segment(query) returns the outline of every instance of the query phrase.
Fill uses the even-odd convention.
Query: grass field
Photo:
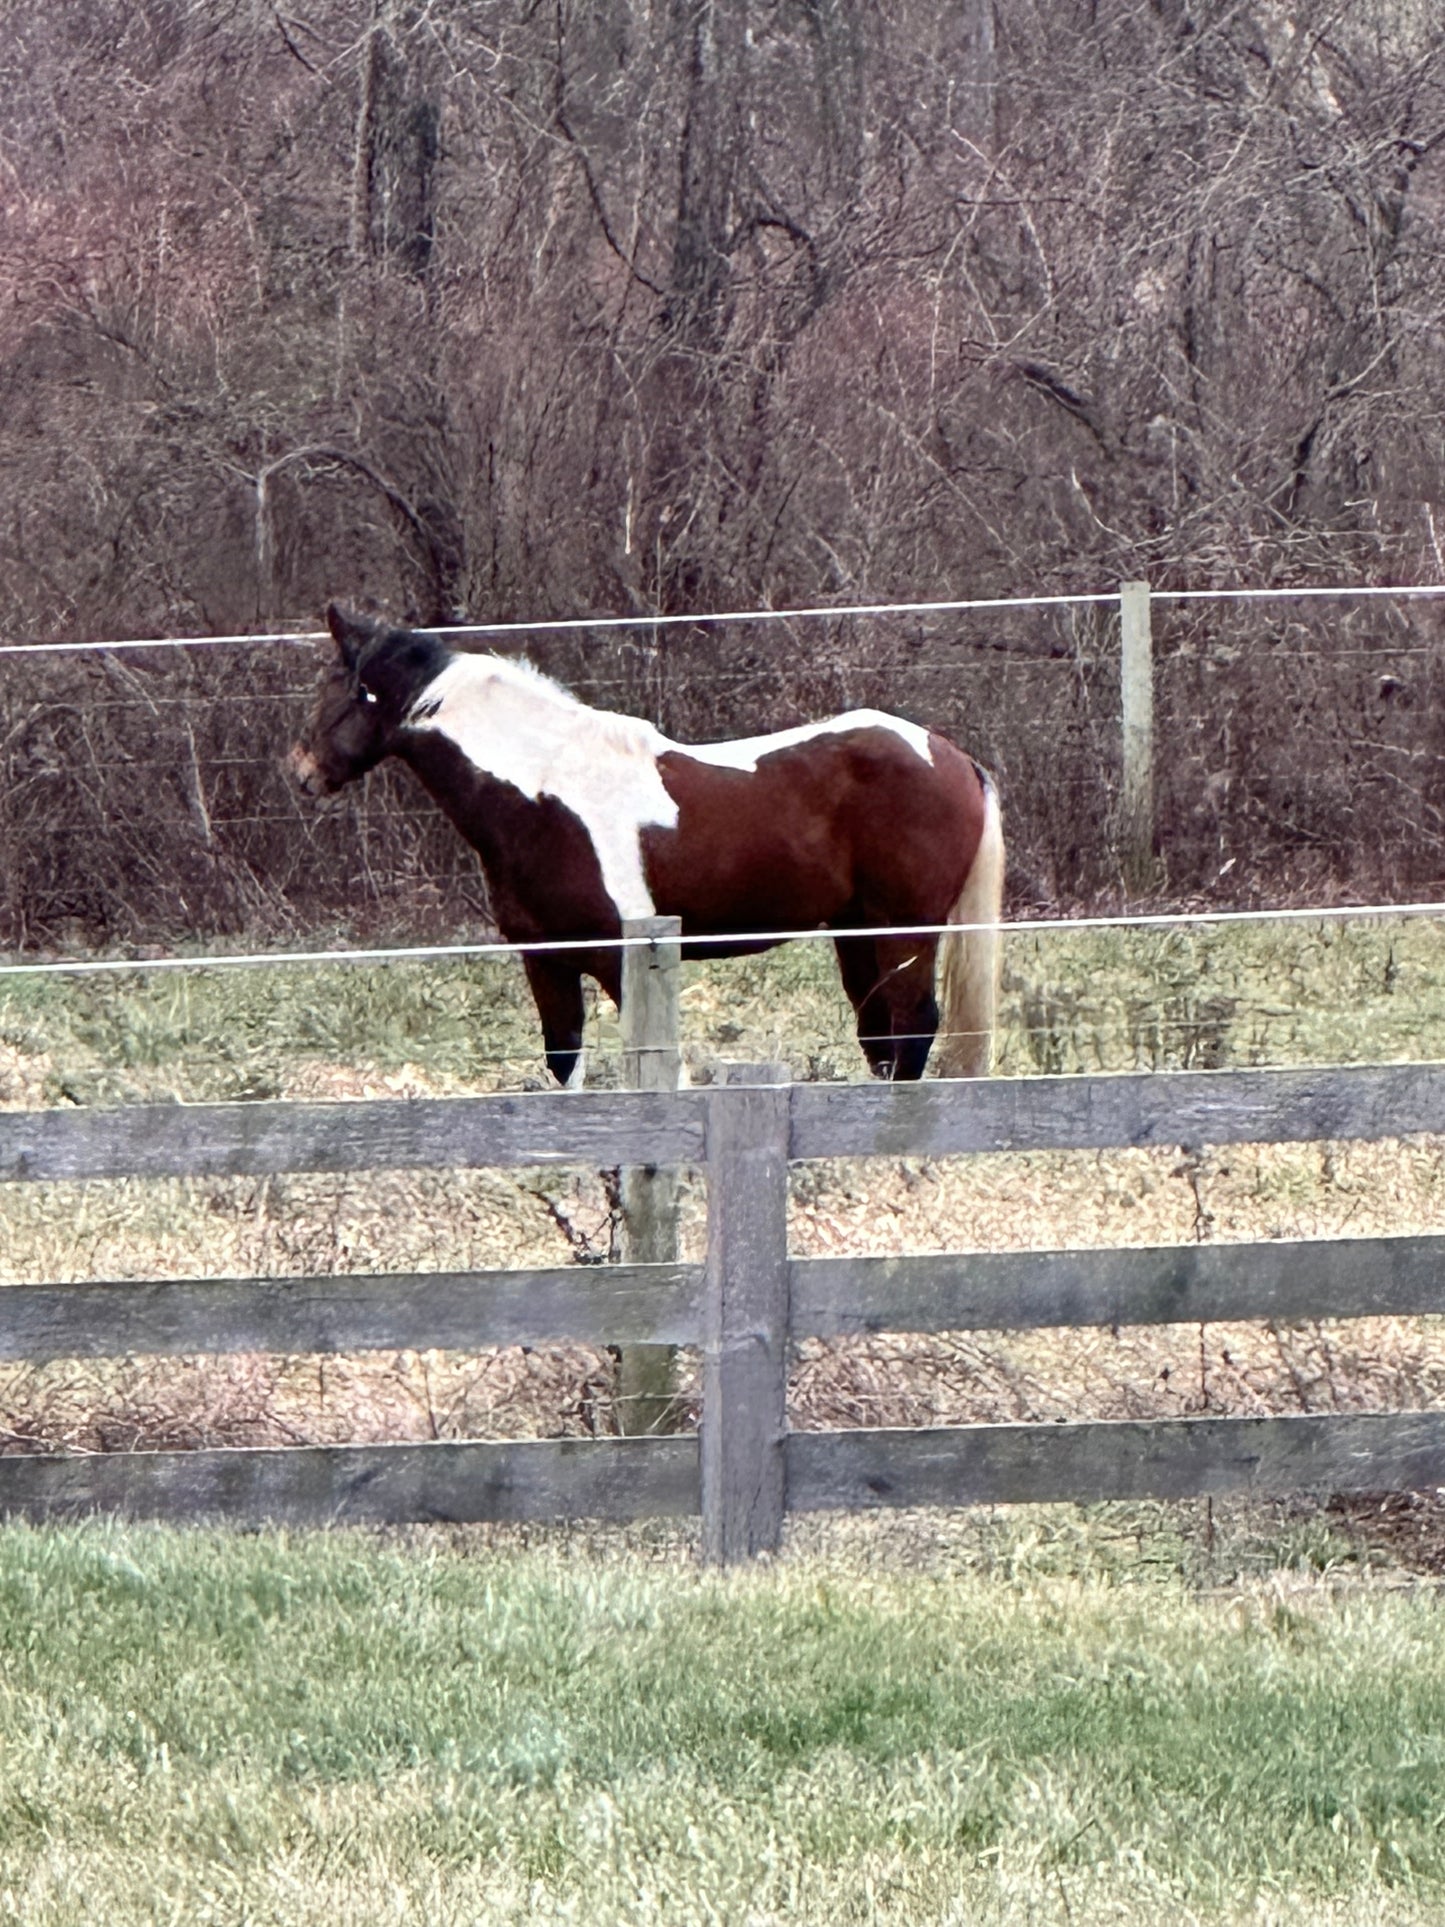
[[[156,973],[94,978],[0,978],[0,1102],[113,1102],[161,1096],[193,1101],[310,1094],[320,1073],[342,1067],[375,1083],[410,1078],[436,1088],[543,1085],[540,1034],[519,966],[511,958],[483,960]],[[1085,1070],[1418,1060],[1445,1055],[1445,928],[1425,918],[1070,932],[1013,930],[1006,943],[997,1068],[1004,1075]],[[684,965],[684,1047],[695,1068],[720,1056],[743,1060],[783,1059],[796,1077],[859,1078],[864,1071],[829,945],[810,941],[752,959]],[[588,1024],[592,1079],[605,1085],[616,1080],[619,1040],[611,1005],[597,998]]]
[[[419,1094],[543,1083],[536,1022],[517,967],[495,961],[0,981],[0,1102],[12,1105]],[[1005,972],[999,1069],[1017,1072],[1387,1059],[1445,1054],[1445,933],[1426,921],[1011,935]],[[1445,1140],[1401,1144],[1035,1154],[800,1167],[795,1173],[790,1237],[799,1254],[1134,1244],[1445,1230]],[[614,1226],[598,1174],[476,1171],[6,1187],[0,1198],[0,1277],[21,1280],[486,1268],[607,1254]],[[976,1334],[804,1344],[793,1382],[793,1422],[802,1426],[1381,1408],[1445,1403],[1445,1361],[1433,1321],[1376,1319],[1331,1326]],[[0,1423],[16,1446],[103,1448],[585,1432],[606,1419],[611,1363],[604,1352],[561,1346],[483,1354],[381,1353],[351,1357],[77,1361],[0,1368]],[[798,1076],[861,1075],[862,1065],[827,946],[799,944],[761,958],[687,969],[683,1022],[689,1059],[784,1057]],[[591,1021],[592,1076],[617,1078],[616,1017],[601,999]],[[684,1249],[700,1251],[702,1192],[685,1192]]]
[[[942,1923],[1429,1922],[1445,1914],[1445,1620],[1432,1589],[1390,1589],[1343,1570],[1300,1570],[1204,1592],[1168,1569],[1119,1566],[1075,1527],[1066,1544],[1070,1575],[1051,1570],[1048,1533],[995,1538],[987,1557],[911,1572],[806,1552],[759,1571],[722,1577],[693,1570],[684,1549],[642,1539],[608,1556],[572,1544],[526,1548],[419,1533],[398,1544],[350,1534],[294,1539],[96,1528],[0,1531],[0,1919],[37,1927],[177,1921],[296,1927],[423,1921],[434,1927],[541,1921],[919,1926]]]
[[[1440,1505],[1399,1509],[1121,1508],[795,1521],[783,1560],[726,1578],[698,1572],[682,1529],[290,1538],[96,1527],[0,1532],[0,1922],[475,1927],[538,1921],[901,1927],[1188,1923],[1406,1927],[1445,1920],[1445,1622],[1432,1576],[1445,1562]],[[420,1094],[541,1083],[534,1015],[510,965],[479,964],[0,982],[0,1104]],[[1026,1072],[1445,1056],[1445,934],[1410,924],[1011,939],[999,1069]],[[1069,1154],[808,1167],[795,1175],[791,1236],[798,1252],[1046,1246],[1445,1228],[1445,1141],[1395,1145]],[[59,1279],[565,1262],[578,1238],[606,1245],[608,1205],[594,1174],[476,1172],[6,1188],[0,1199],[0,1277]],[[1361,1320],[1334,1326],[961,1335],[802,1346],[793,1380],[797,1425],[1445,1404],[1438,1320]],[[15,1450],[584,1431],[606,1412],[606,1357],[561,1347],[484,1355],[61,1361],[0,1371],[0,1419]],[[826,951],[801,947],[688,975],[683,1011],[690,1059],[783,1057],[798,1076],[862,1073]],[[616,1022],[604,1006],[591,1020],[595,1078],[616,1078]],[[690,1191],[683,1235],[696,1249],[700,1199]]]

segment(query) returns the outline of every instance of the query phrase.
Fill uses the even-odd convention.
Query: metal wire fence
[[[217,951],[291,948],[317,930],[336,930],[374,949],[384,940],[448,940],[487,925],[487,894],[474,858],[399,772],[383,771],[327,812],[292,794],[279,760],[310,707],[318,632],[281,628],[257,635],[14,641],[0,655],[0,942],[13,953],[173,946],[184,936]],[[1428,899],[1445,870],[1445,802],[1437,716],[1445,716],[1440,584],[1158,590],[1154,594],[1153,872],[1142,895],[1184,907]],[[461,641],[527,653],[591,703],[645,713],[680,740],[749,733],[864,704],[903,711],[943,729],[997,771],[1004,787],[1014,916],[1098,907],[1123,887],[1121,807],[1127,785],[1120,725],[1119,592],[469,624],[447,632]]]

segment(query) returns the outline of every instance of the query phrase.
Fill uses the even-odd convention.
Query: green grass
[[[1445,1910],[1445,1622],[1432,1595],[1303,1578],[1204,1598],[1174,1579],[1126,1584],[1097,1566],[1065,1579],[1020,1560],[982,1572],[880,1576],[814,1558],[724,1578],[672,1561],[459,1549],[423,1536],[391,1547],[351,1534],[298,1539],[90,1527],[0,1531],[0,1918],[38,1927],[81,1921],[370,1922],[1008,1922],[1438,1919]]]
[[[383,1074],[415,1069],[446,1086],[541,1086],[544,1076],[539,1027],[519,966],[513,959],[476,960],[125,975],[100,978],[0,979],[0,1045],[28,1060],[44,1055],[43,1101],[93,1103],[172,1095],[191,1100],[277,1096],[301,1064],[343,1064]],[[1445,928],[1418,920],[1012,934],[1006,944],[997,1063],[1003,1074],[1425,1059],[1445,1056]],[[719,1057],[784,1060],[797,1077],[859,1077],[864,1067],[827,943],[797,943],[757,958],[684,966],[683,1045],[694,1067]],[[610,1003],[594,997],[588,1027],[592,1082],[616,1082],[620,1039]]]
[[[76,978],[14,978],[0,981],[0,1042],[24,1058],[47,1057],[46,1102],[112,1102],[164,1094],[189,1100],[275,1097],[298,1062],[360,1065],[386,1073],[417,1065],[434,1078],[476,1084],[516,1082],[543,1071],[540,1034],[519,966],[508,960],[224,969]]]
[[[1340,1577],[1330,1535],[1274,1548],[1312,1568],[1283,1582],[1254,1576],[1219,1597],[1192,1590],[1169,1560],[1107,1559],[1087,1533],[1051,1534],[1028,1509],[986,1559],[953,1574],[821,1557],[722,1578],[673,1562],[532,1551],[465,1553],[440,1538],[254,1537],[102,1528],[0,1531],[0,1923],[315,1923],[708,1922],[933,1927],[935,1923],[1407,1923],[1445,1920],[1445,1623],[1433,1594]],[[444,1089],[541,1080],[540,1038],[518,967],[490,961],[0,982],[0,1095],[54,1103],[276,1096],[307,1065],[420,1072]],[[1013,936],[1007,949],[1000,1068],[1008,1073],[1445,1057],[1445,933],[1424,922]],[[799,944],[764,958],[687,969],[683,1027],[692,1057],[784,1058],[797,1075],[858,1076],[862,1069],[827,948]],[[616,1021],[604,1007],[591,1022],[604,1082],[616,1074]]]
[[[1071,932],[1013,933],[1007,943],[1000,1069],[1054,1072],[1126,1069],[1208,1069],[1237,1065],[1414,1061],[1445,1057],[1445,927],[1423,918]]]

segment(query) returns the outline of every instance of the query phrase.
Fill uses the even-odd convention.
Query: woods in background
[[[1145,576],[1157,587],[1440,579],[1444,574],[1445,32],[1428,0],[1375,5],[995,0],[875,8],[857,0],[315,0],[10,0],[0,54],[8,116],[0,144],[0,630],[15,640],[228,631],[310,620],[333,593],[421,622],[1064,592]],[[299,817],[273,766],[312,671],[296,650],[241,661],[13,664],[0,679],[0,933],[7,942],[284,927],[344,913],[449,920],[481,910],[477,885],[398,789],[319,827]],[[1162,885],[1176,893],[1415,888],[1445,874],[1438,621],[1429,608],[1182,609],[1157,613]],[[1107,618],[1083,613],[611,636],[537,652],[588,699],[643,711],[680,736],[757,730],[848,701],[882,701],[938,723],[1002,771],[1021,895],[1067,907],[1116,885],[1107,817],[1117,784],[1116,669]]]

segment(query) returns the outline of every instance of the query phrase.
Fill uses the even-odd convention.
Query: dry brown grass
[[[954,1160],[888,1159],[797,1168],[789,1234],[798,1255],[954,1249],[988,1251],[1425,1231],[1445,1228],[1445,1139],[1421,1138],[1379,1144],[1241,1146],[1203,1155],[1164,1150],[997,1155]],[[7,1187],[0,1199],[0,1276],[16,1281],[427,1271],[555,1264],[608,1253],[613,1230],[610,1197],[596,1173],[474,1171]],[[1295,1326],[1234,1325],[891,1336],[799,1344],[793,1381],[792,1422],[806,1428],[1437,1406],[1445,1403],[1445,1360],[1434,1319],[1376,1318]],[[612,1429],[613,1358],[603,1349],[560,1345],[469,1354],[409,1351],[298,1358],[264,1355],[17,1364],[0,1370],[0,1450],[131,1450],[189,1446],[580,1434]],[[439,1084],[419,1071],[370,1073],[311,1063],[289,1076],[287,1097],[423,1095]],[[47,1071],[13,1052],[2,1067],[9,1103],[34,1103]],[[701,1255],[705,1197],[696,1180],[683,1190],[683,1254]]]
[[[258,1090],[289,1099],[401,1098],[492,1087],[503,1074],[488,1052],[536,1051],[535,1018],[515,972],[481,969],[124,984],[66,992],[12,989],[0,1041],[0,1107],[217,1097]],[[1029,1154],[820,1164],[795,1168],[789,1238],[798,1255],[1028,1249],[1422,1232],[1445,1229],[1445,1139],[1390,1143]],[[614,1246],[610,1197],[596,1172],[380,1172],[359,1175],[0,1187],[0,1279],[31,1281],[487,1269],[606,1257]],[[1290,1327],[1245,1325],[880,1337],[799,1345],[793,1383],[792,1422],[804,1427],[1416,1407],[1445,1401],[1445,1359],[1434,1320],[1384,1318]],[[611,1428],[614,1359],[594,1347],[550,1346],[467,1355],[439,1352],[55,1362],[0,1368],[0,1449],[134,1449],[211,1444],[574,1434]],[[1187,1061],[1145,1050],[1135,1033],[1210,985],[1240,1004],[1225,1061],[1346,1061],[1365,1036],[1385,1054],[1431,1047],[1445,970],[1434,928],[1172,934],[1011,942],[1003,1055],[1019,1070]],[[796,1074],[853,1075],[858,1067],[835,972],[823,953],[796,946],[695,976],[682,992],[690,1058],[786,1056]],[[596,1076],[615,1076],[615,1019],[599,999],[589,1031]],[[705,1199],[696,1177],[683,1187],[683,1255],[702,1255]]]
[[[800,1256],[949,1249],[993,1251],[1424,1233],[1445,1226],[1445,1139],[1423,1137],[1370,1144],[1248,1145],[1185,1155],[1174,1149],[996,1155],[947,1161],[897,1160],[810,1167],[799,1178],[791,1240]],[[1445,1403],[1445,1355],[1434,1318],[1368,1318],[1285,1326],[1254,1323],[884,1337],[803,1343],[795,1382],[794,1423],[805,1426],[895,1425],[1428,1407]]]

